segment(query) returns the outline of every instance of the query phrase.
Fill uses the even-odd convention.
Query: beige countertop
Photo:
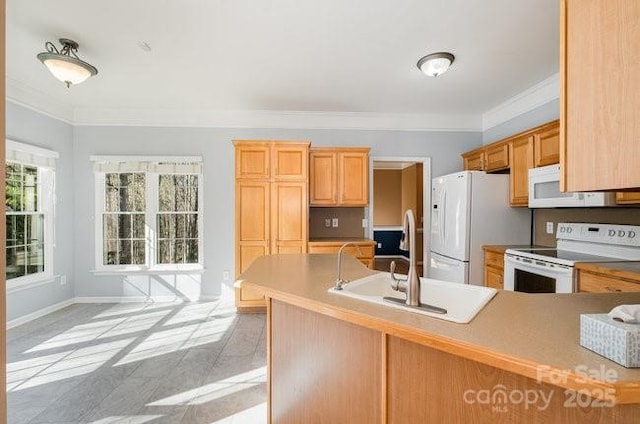
[[[360,243],[375,244],[374,240],[367,238],[347,238],[331,237],[326,238],[310,238],[308,242],[311,244],[318,244],[325,243],[329,244],[342,243],[351,242],[356,243]]]
[[[507,249],[542,249],[546,248],[553,249],[553,247],[537,245],[483,245],[483,250],[493,251],[499,253],[504,254]]]
[[[583,313],[606,313],[618,304],[640,303],[640,293],[591,294],[587,293],[565,294],[530,294],[506,291],[499,291],[492,301],[468,324],[459,324],[385,307],[329,293],[328,289],[335,283],[335,255],[317,255],[275,255],[260,257],[240,276],[242,283],[264,292],[266,296],[310,310],[403,338],[496,367],[565,388],[599,390],[606,388],[614,391],[616,400],[621,403],[640,403],[640,369],[627,369],[579,345],[579,316]],[[376,273],[361,265],[356,259],[346,256],[343,263],[343,276],[352,280]],[[593,375],[591,380],[578,370],[603,370],[616,375],[615,381],[602,381]]]

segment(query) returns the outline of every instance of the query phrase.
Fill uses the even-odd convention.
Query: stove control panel
[[[607,224],[577,223],[558,223],[556,237],[559,240],[572,240],[626,246],[640,246],[640,226]]]

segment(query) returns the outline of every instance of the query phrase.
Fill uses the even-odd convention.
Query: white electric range
[[[640,226],[584,223],[559,223],[556,232],[557,248],[509,249],[505,251],[504,289],[532,293],[570,293],[576,291],[574,266],[578,262],[607,262],[640,260]]]

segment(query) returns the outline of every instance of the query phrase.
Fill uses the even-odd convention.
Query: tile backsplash
[[[579,222],[619,224],[636,225],[640,225],[640,207],[621,207],[619,208],[566,208],[544,209],[536,209],[534,213],[534,243],[539,245],[548,246],[556,246],[556,238],[555,233],[558,222]],[[546,222],[553,222],[554,234],[546,234]]]
[[[362,226],[362,221],[365,217],[365,209],[353,207],[311,207],[309,211],[309,239],[320,238],[364,238],[365,230]],[[325,227],[325,219],[338,219],[338,227]]]

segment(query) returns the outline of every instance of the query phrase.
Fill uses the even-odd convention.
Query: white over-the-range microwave
[[[593,207],[616,206],[615,193],[597,192],[560,192],[560,165],[550,165],[547,166],[529,169],[529,200],[528,207],[534,208],[575,207]]]

